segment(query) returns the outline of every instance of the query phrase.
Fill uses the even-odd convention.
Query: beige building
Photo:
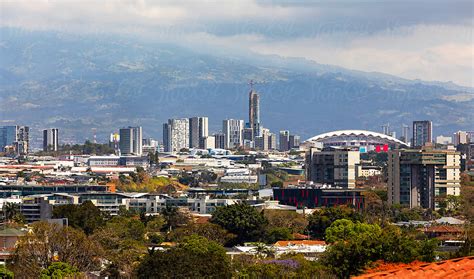
[[[348,149],[350,148],[326,148],[322,150],[317,148],[310,148],[306,156],[306,175],[308,181],[312,181],[316,183],[320,183],[347,188],[355,188],[356,179],[359,175],[360,163],[360,155],[359,151]]]
[[[388,200],[390,204],[399,204],[409,206],[410,208],[417,207],[430,208],[434,209],[438,207],[438,198],[444,197],[448,195],[460,196],[460,153],[455,151],[451,146],[444,150],[438,150],[431,147],[424,147],[419,150],[397,150],[389,151],[388,156]]]

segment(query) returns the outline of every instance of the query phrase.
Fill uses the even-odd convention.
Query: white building
[[[182,118],[180,119],[169,119],[168,122],[163,124],[163,134],[164,152],[170,152],[175,153],[179,151],[184,148],[189,148],[190,144],[189,143],[189,118]]]
[[[119,144],[121,155],[138,155],[138,156],[142,155],[142,127],[129,127],[120,129],[120,142]]]
[[[223,130],[225,137],[225,148],[232,149],[230,148],[235,148],[242,145],[243,143],[243,138],[244,120],[228,119],[223,121]]]
[[[446,136],[441,135],[436,137],[436,142],[437,144],[441,144],[445,145],[453,143],[452,142],[452,138],[447,136]]]
[[[200,145],[202,149],[212,149],[216,148],[215,143],[215,137],[213,136],[207,136],[203,138],[202,139]]]

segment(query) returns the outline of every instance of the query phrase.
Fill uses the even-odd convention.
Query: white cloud
[[[208,49],[224,49],[230,52],[253,51],[263,54],[274,54],[291,57],[303,57],[320,63],[337,65],[353,69],[384,72],[412,79],[451,81],[464,85],[473,86],[474,50],[473,38],[472,1],[431,1],[427,3],[423,1],[406,2],[400,1],[367,2],[351,4],[345,1],[299,1],[295,4],[285,1],[230,0],[226,1],[158,1],[136,0],[112,1],[58,1],[37,0],[0,2],[0,26],[18,27],[34,30],[56,30],[69,32],[100,33],[140,34],[144,37],[180,44],[191,48]]]

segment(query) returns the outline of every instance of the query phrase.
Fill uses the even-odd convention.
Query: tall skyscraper
[[[253,137],[252,140],[256,137],[261,135],[260,124],[260,104],[259,95],[252,87],[249,93],[249,128],[252,128],[253,133]],[[251,83],[251,87],[253,85],[252,81]]]
[[[225,148],[235,148],[243,145],[243,135],[244,121],[242,120],[232,119],[228,119],[223,121],[223,131],[225,135]]]
[[[11,126],[4,126],[0,127],[0,151],[2,151],[6,146],[10,146],[14,148],[17,154],[27,154],[29,149],[29,126],[21,126],[13,125]]]
[[[270,133],[269,129],[267,129],[263,128],[260,136],[255,137],[254,141],[255,143],[255,149],[265,151],[269,150],[269,137]]]
[[[51,129],[47,129],[43,130],[43,151],[57,151],[58,149],[58,137],[59,133],[57,128],[53,128]]]
[[[453,137],[454,141],[454,145],[465,144],[469,143],[470,141],[469,134],[465,131],[459,131],[455,133],[454,133]]]
[[[425,143],[432,143],[432,136],[433,138],[432,129],[432,122],[427,120],[423,121],[414,121],[413,124],[413,137],[412,141],[413,141],[412,147],[421,147],[425,145],[427,144]]]
[[[278,149],[277,144],[277,138],[276,134],[272,133],[270,133],[268,137],[268,149],[271,150],[276,150]]]
[[[190,147],[189,141],[190,137],[189,136],[189,118],[182,118],[180,119],[169,119],[168,122],[163,124],[163,134],[164,152],[178,152],[182,149]]]
[[[288,130],[282,130],[284,131],[280,131],[279,140],[279,150],[283,152],[289,150],[289,138],[290,134]]]
[[[429,147],[424,147],[423,149],[411,150],[394,150],[388,152],[388,202],[391,204],[398,204],[408,206],[411,208],[418,207],[435,209],[439,207],[438,201],[438,197],[445,197],[448,195],[452,195],[456,196],[460,195],[460,153],[455,150],[450,148],[443,150],[436,150]]]
[[[409,126],[404,124],[402,126],[402,135],[401,139],[404,143],[409,144],[410,140],[409,135]]]
[[[299,148],[300,144],[300,136],[298,135],[290,135],[289,138],[289,149]]]
[[[142,156],[142,127],[129,127],[127,128],[121,128],[119,132],[120,139],[119,148],[120,146],[120,151],[122,155],[133,155]]]
[[[189,138],[190,136],[189,143],[189,147],[192,148],[204,148],[201,144],[204,138],[208,137],[208,118],[206,117],[191,117],[193,118],[189,118]]]

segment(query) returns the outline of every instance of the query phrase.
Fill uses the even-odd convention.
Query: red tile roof
[[[293,240],[289,241],[278,241],[273,245],[283,247],[291,245],[326,245],[325,241],[315,240]]]
[[[453,226],[442,225],[438,226],[433,226],[428,228],[422,229],[421,230],[425,232],[432,233],[461,233],[463,232],[462,228],[457,227]]]
[[[466,257],[431,263],[426,263],[414,266],[402,267],[386,271],[379,272],[360,275],[353,278],[395,278],[399,279],[420,278],[448,278],[452,279],[469,278],[474,278],[474,255],[469,257]]]

